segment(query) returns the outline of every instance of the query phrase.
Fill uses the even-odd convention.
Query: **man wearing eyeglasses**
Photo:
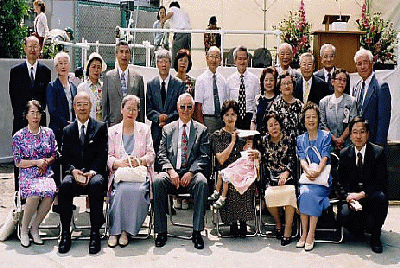
[[[90,96],[85,92],[80,92],[75,96],[73,106],[76,116],[76,120],[63,129],[62,157],[64,177],[59,188],[59,195],[60,217],[62,228],[62,233],[58,248],[58,253],[66,253],[70,250],[71,242],[70,224],[72,215],[72,207],[73,197],[79,194],[88,194],[90,205],[90,217],[91,229],[89,247],[89,254],[95,254],[99,252],[101,248],[101,243],[99,229],[104,222],[103,210],[104,190],[107,183],[106,179],[107,177],[106,169],[108,156],[108,132],[106,123],[98,121],[89,117],[92,105],[90,101]]]
[[[368,121],[360,117],[355,117],[350,124],[350,137],[353,144],[341,150],[338,170],[339,176],[339,195],[344,202],[339,205],[338,216],[339,223],[347,228],[356,238],[363,237],[365,230],[371,234],[370,241],[370,245],[373,252],[378,253],[382,253],[383,249],[381,241],[381,229],[387,216],[388,210],[387,188],[388,184],[387,162],[385,153],[383,147],[374,144],[369,142],[370,130]]]
[[[309,101],[313,102],[318,104],[321,99],[327,95],[329,95],[329,89],[327,83],[323,80],[313,75],[314,67],[315,67],[314,60],[314,56],[310,53],[303,53],[300,57],[300,66],[301,76],[296,79],[296,85],[293,93],[294,97],[305,103]]]
[[[323,80],[327,83],[329,88],[330,94],[334,94],[334,89],[331,83],[333,73],[336,69],[335,62],[337,51],[336,52],[336,47],[331,44],[328,43],[321,46],[320,51],[321,65],[322,63],[323,68],[315,72],[314,73],[315,76],[322,79]],[[344,88],[344,93],[349,94],[350,90],[350,81],[347,81],[345,89]]]
[[[191,119],[194,111],[194,100],[190,94],[185,93],[179,96],[177,107],[179,116],[179,120],[168,124],[162,129],[162,138],[160,144],[159,161],[162,171],[153,179],[155,234],[156,233],[155,247],[162,247],[166,244],[167,238],[166,208],[165,203],[168,194],[190,193],[194,197],[193,228],[192,240],[196,249],[204,249],[204,241],[200,233],[204,228],[204,221],[205,209],[207,202],[208,192],[207,179],[209,175],[210,157],[210,148],[207,130],[205,126]]]
[[[12,135],[16,132],[27,125],[27,121],[23,115],[27,102],[31,100],[38,100],[44,110],[46,107],[46,89],[51,79],[51,70],[46,66],[37,60],[39,56],[40,52],[39,39],[33,36],[26,38],[24,49],[26,56],[26,60],[11,69],[10,73],[9,88],[9,94],[13,111],[13,124]],[[18,181],[19,175],[18,168],[14,168],[15,190],[18,191]],[[41,119],[40,125],[46,126],[46,117],[44,114]]]

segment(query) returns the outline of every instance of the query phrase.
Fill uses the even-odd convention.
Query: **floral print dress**
[[[50,128],[44,127],[40,127],[38,134],[34,134],[27,129],[29,128],[25,127],[14,134],[12,145],[14,161],[17,166],[22,160],[34,160],[52,157],[56,157],[57,151],[57,142],[54,133]],[[49,165],[44,173],[40,174],[38,166],[33,166],[26,168],[20,168],[19,175],[19,187],[22,198],[28,198],[34,196],[54,198],[56,189],[55,183],[52,177],[54,173]]]

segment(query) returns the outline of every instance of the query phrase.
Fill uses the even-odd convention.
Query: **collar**
[[[82,126],[83,125],[84,125],[85,131],[86,134],[88,126],[89,120],[89,118],[86,122],[82,123],[77,119],[76,118],[78,126],[78,129],[79,133]]]
[[[31,65],[28,61],[27,59],[26,62],[29,73],[32,66],[33,67],[35,74],[37,69],[38,63],[37,59],[33,65]]]
[[[88,77],[87,80],[85,81],[87,81],[89,86],[94,85],[92,86],[98,87],[102,87],[102,83],[99,78],[96,84],[94,84]]]
[[[209,68],[208,67],[205,71],[206,74],[211,77],[215,74],[211,72]],[[218,66],[217,69],[215,73],[216,76],[218,76]]]
[[[338,99],[335,94],[332,94],[331,102],[335,104],[340,103],[343,99],[343,93]]]
[[[309,84],[309,87],[311,90],[312,82],[313,77],[311,76],[309,80],[307,82],[303,76],[302,78],[303,82],[303,86],[306,82],[307,83]]]
[[[374,70],[369,77],[364,81],[365,83],[365,89],[368,89],[369,87],[369,85],[372,79],[375,74]],[[363,81],[364,80],[361,80],[361,84]],[[366,92],[366,91],[367,90],[363,91]]]
[[[192,120],[190,120],[186,125],[186,133],[190,133],[190,129],[192,122]],[[183,126],[184,123],[183,122],[181,119],[178,119],[178,126],[179,130],[181,130]]]
[[[119,77],[121,77],[123,72],[125,75],[125,79],[127,79],[128,75],[128,72],[129,68],[128,68],[124,71],[122,71],[120,67],[118,65],[117,67],[119,75]]]
[[[359,152],[356,147],[354,147],[355,149],[355,153],[357,159],[357,154],[360,152],[362,155],[362,159],[364,159],[366,148],[367,142],[362,148]]]
[[[160,89],[161,87],[161,85],[163,81],[165,82],[166,86],[167,89],[171,76],[171,74],[168,74],[168,75],[165,80],[166,81],[162,80],[161,76],[157,76],[159,77]]]
[[[244,73],[243,73],[243,77],[246,78],[248,74],[248,72],[247,67]],[[238,70],[236,70],[236,74],[240,79],[240,77],[242,74],[240,74]]]
[[[327,77],[329,72],[331,74],[331,78],[332,77],[334,70],[335,72],[335,67],[333,67],[330,72],[328,71],[324,68],[323,69],[324,73],[324,77]]]

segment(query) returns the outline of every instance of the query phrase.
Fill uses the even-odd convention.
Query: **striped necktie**
[[[188,140],[186,132],[186,124],[183,124],[183,128],[181,140],[181,168],[182,168],[186,167],[187,163],[187,150],[188,150],[187,146]]]
[[[239,109],[239,115],[242,120],[244,119],[246,112],[246,97],[245,90],[244,77],[242,74],[240,77],[240,85],[238,101]]]

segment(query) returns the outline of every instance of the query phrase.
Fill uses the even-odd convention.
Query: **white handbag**
[[[120,167],[116,170],[114,178],[115,182],[118,183],[121,181],[132,182],[138,182],[142,183],[146,181],[147,175],[147,167],[142,165],[136,166],[138,167],[133,167],[131,161],[130,157],[128,157],[129,165],[131,166],[125,167]]]
[[[299,184],[314,184],[321,185],[327,187],[329,187],[329,180],[331,168],[331,165],[326,164],[323,170],[318,177],[314,180],[310,180],[307,176],[305,172],[302,173],[299,180]],[[315,146],[308,146],[305,151],[306,157],[307,162],[308,160],[309,168],[314,171],[316,171],[317,170],[319,165],[315,163],[311,163],[311,162],[308,155],[308,150],[311,149],[314,151],[320,161],[321,161],[321,156],[318,150]]]
[[[15,193],[14,200],[16,201],[16,205],[14,202],[14,207],[7,217],[4,224],[0,230],[0,241],[5,241],[14,231],[16,227],[22,218],[23,214],[23,210],[19,191],[16,191]]]

